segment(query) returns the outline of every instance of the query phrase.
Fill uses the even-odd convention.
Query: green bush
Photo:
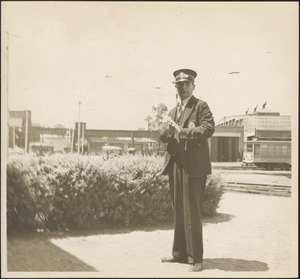
[[[172,220],[173,216],[167,177],[160,174],[163,162],[163,157],[122,156],[104,161],[101,157],[93,156],[64,155],[60,154],[43,157],[21,156],[15,156],[10,159],[7,166],[7,225],[9,231],[45,229],[43,230],[57,230],[87,228],[96,228],[106,226],[121,226],[155,224]],[[222,182],[218,176],[209,176],[203,208],[203,215],[211,216],[215,213],[222,194]]]

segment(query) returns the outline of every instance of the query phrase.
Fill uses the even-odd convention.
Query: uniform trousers
[[[169,172],[171,195],[172,200],[173,198],[174,222],[174,237],[172,253],[173,257],[186,261],[191,264],[202,263],[203,259],[203,246],[202,223],[201,208],[204,200],[205,188],[207,176],[189,178],[182,166],[178,166],[174,161],[170,174]]]

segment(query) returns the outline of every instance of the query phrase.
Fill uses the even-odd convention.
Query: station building
[[[247,161],[257,163],[257,165],[267,166],[268,163],[286,163],[290,165],[291,157],[291,117],[287,115],[279,115],[281,113],[267,110],[264,105],[261,110],[248,114],[223,117],[221,120],[216,123],[216,131],[220,130],[220,128],[226,129],[226,131],[233,127],[240,127],[243,129],[239,143],[242,144],[243,161]],[[224,156],[226,156],[226,150],[220,150],[221,154],[225,152]],[[214,136],[218,136],[217,132]],[[237,142],[234,147],[236,149]],[[251,158],[246,157],[251,155]],[[214,147],[212,144],[212,150]],[[214,141],[212,137],[212,142]]]
[[[279,112],[268,111],[264,106],[261,110],[248,114],[229,116],[223,117],[220,121],[216,122],[215,132],[209,140],[211,160],[213,162],[232,162],[243,161],[246,152],[252,151],[259,152],[268,152],[271,154],[275,154],[278,148],[286,150],[286,155],[290,157],[290,150],[283,142],[291,142],[291,121],[290,116],[281,116]],[[60,127],[54,128],[45,128],[35,124],[31,123],[31,112],[27,111],[23,112],[11,111],[9,114],[9,147],[18,146],[24,149],[25,138],[27,138],[28,150],[36,150],[40,148],[50,149],[54,152],[75,152],[78,147],[78,123],[75,123],[75,129],[69,129]],[[158,131],[135,130],[111,130],[87,129],[87,124],[82,122],[80,125],[80,152],[97,155],[102,153],[103,146],[114,146],[122,148],[120,154],[127,154],[130,149],[135,148],[136,152],[144,155],[159,154],[163,154],[167,146],[159,140],[159,135]],[[272,146],[260,145],[257,151],[258,146],[252,143],[261,141],[277,141],[282,143],[280,148],[279,144]],[[28,131],[27,137],[23,134]]]

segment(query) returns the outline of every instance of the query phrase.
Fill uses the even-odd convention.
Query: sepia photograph
[[[1,277],[10,278],[283,278],[298,278],[298,167],[299,3],[295,1],[222,2],[66,1],[1,1]]]

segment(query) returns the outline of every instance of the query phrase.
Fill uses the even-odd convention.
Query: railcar
[[[291,141],[246,141],[244,148],[244,156],[243,161],[246,165],[250,164],[254,164],[258,167],[263,168],[269,170],[276,168],[287,170],[291,170]]]

